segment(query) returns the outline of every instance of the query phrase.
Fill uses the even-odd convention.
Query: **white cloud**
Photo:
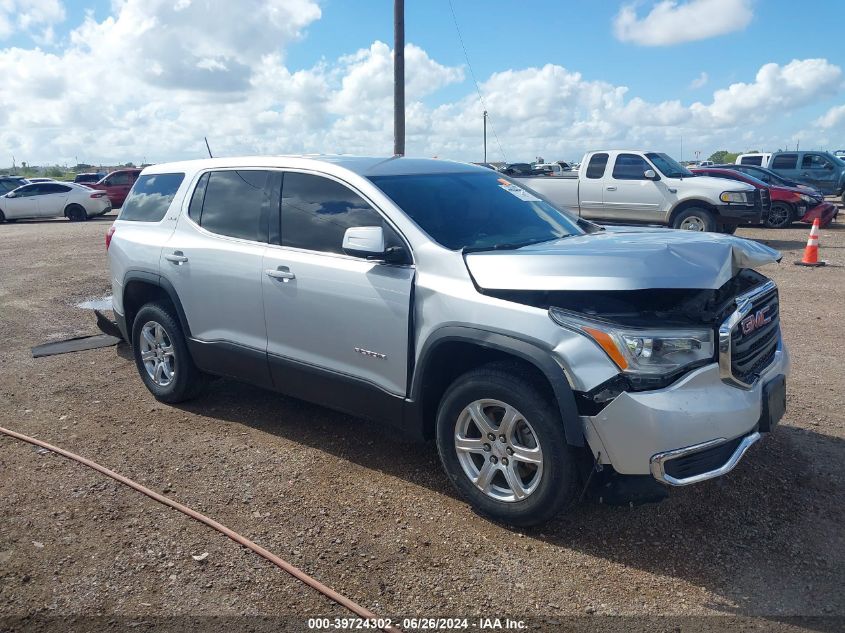
[[[706,39],[745,29],[753,18],[752,0],[688,0],[682,3],[675,0],[659,0],[645,17],[638,16],[636,3],[624,5],[614,19],[614,33],[618,40],[645,46],[664,46]]]
[[[313,0],[248,0],[237,3],[237,10],[220,3],[209,13],[209,0],[123,0],[115,3],[115,15],[98,23],[90,16],[64,40],[62,50],[0,48],[0,147],[29,163],[72,162],[74,158],[97,164],[168,160],[204,156],[203,136],[208,136],[216,154],[336,152],[387,155],[392,149],[392,50],[379,41],[350,54],[303,69],[288,68],[284,53],[321,14]],[[535,157],[575,159],[587,148],[641,146],[674,151],[681,135],[687,148],[732,147],[736,141],[761,146],[778,132],[769,127],[805,105],[835,95],[842,87],[842,69],[821,58],[763,65],[754,80],[714,91],[712,99],[690,104],[677,100],[652,102],[620,86],[554,64],[495,72],[480,84],[490,116],[489,158],[500,159],[494,131],[511,161]],[[482,107],[462,68],[441,64],[419,46],[406,45],[407,146],[409,154],[473,160],[481,159]],[[465,97],[437,105],[437,90],[460,83]],[[832,128],[838,125],[838,115],[829,114]],[[114,60],[120,60],[121,72],[114,72]]]
[[[62,22],[66,16],[64,5],[60,0],[1,0],[0,5],[0,39],[6,39],[19,30],[26,32],[40,39],[42,43],[52,42],[53,36],[52,25]]]
[[[831,129],[845,126],[845,105],[839,105],[831,108],[821,117],[817,119],[814,123],[816,126],[824,129]]]
[[[804,60],[794,60],[783,66],[773,63],[766,64],[760,68],[753,83],[735,83],[727,88],[715,91],[712,104],[707,105],[696,103],[691,106],[692,112],[704,123],[716,126],[730,126],[741,122],[760,121],[773,114],[784,114],[796,108],[813,102],[820,98],[835,95],[842,87],[842,69],[824,59],[808,59]]]
[[[692,81],[689,86],[692,89],[698,89],[704,87],[709,81],[709,76],[707,72],[702,71],[699,76]]]

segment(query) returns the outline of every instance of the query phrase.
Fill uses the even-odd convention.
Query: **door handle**
[[[295,279],[295,274],[289,270],[289,267],[285,266],[280,266],[276,269],[266,269],[265,271],[266,275],[274,279],[280,279],[283,283],[287,283],[290,280]]]
[[[609,191],[616,191],[617,189],[617,187],[615,186],[608,186],[605,188]]]
[[[184,256],[183,251],[174,251],[174,253],[165,255],[165,259],[177,265],[180,265],[188,262],[188,257]]]

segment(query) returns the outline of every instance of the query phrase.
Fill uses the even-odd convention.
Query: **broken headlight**
[[[705,328],[676,328],[652,329],[627,327],[604,321],[586,318],[582,315],[553,307],[549,311],[551,318],[560,325],[580,332],[593,340],[625,374],[657,376],[672,374],[685,367],[709,361],[714,358],[715,347],[713,330]]]

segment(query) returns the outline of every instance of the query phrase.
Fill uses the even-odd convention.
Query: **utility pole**
[[[487,162],[487,118],[488,114],[485,109],[483,112],[483,157],[484,155],[483,161],[486,165]]]
[[[404,0],[394,0],[394,155],[401,156],[405,155],[405,91],[404,68]]]

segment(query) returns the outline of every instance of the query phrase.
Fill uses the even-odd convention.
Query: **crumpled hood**
[[[757,242],[718,233],[701,233],[667,229],[609,227],[606,231],[566,238],[509,251],[488,251],[467,254],[465,258],[470,273],[479,288],[494,290],[628,290],[666,288],[701,289],[718,289],[743,269],[780,261],[781,253]]]

